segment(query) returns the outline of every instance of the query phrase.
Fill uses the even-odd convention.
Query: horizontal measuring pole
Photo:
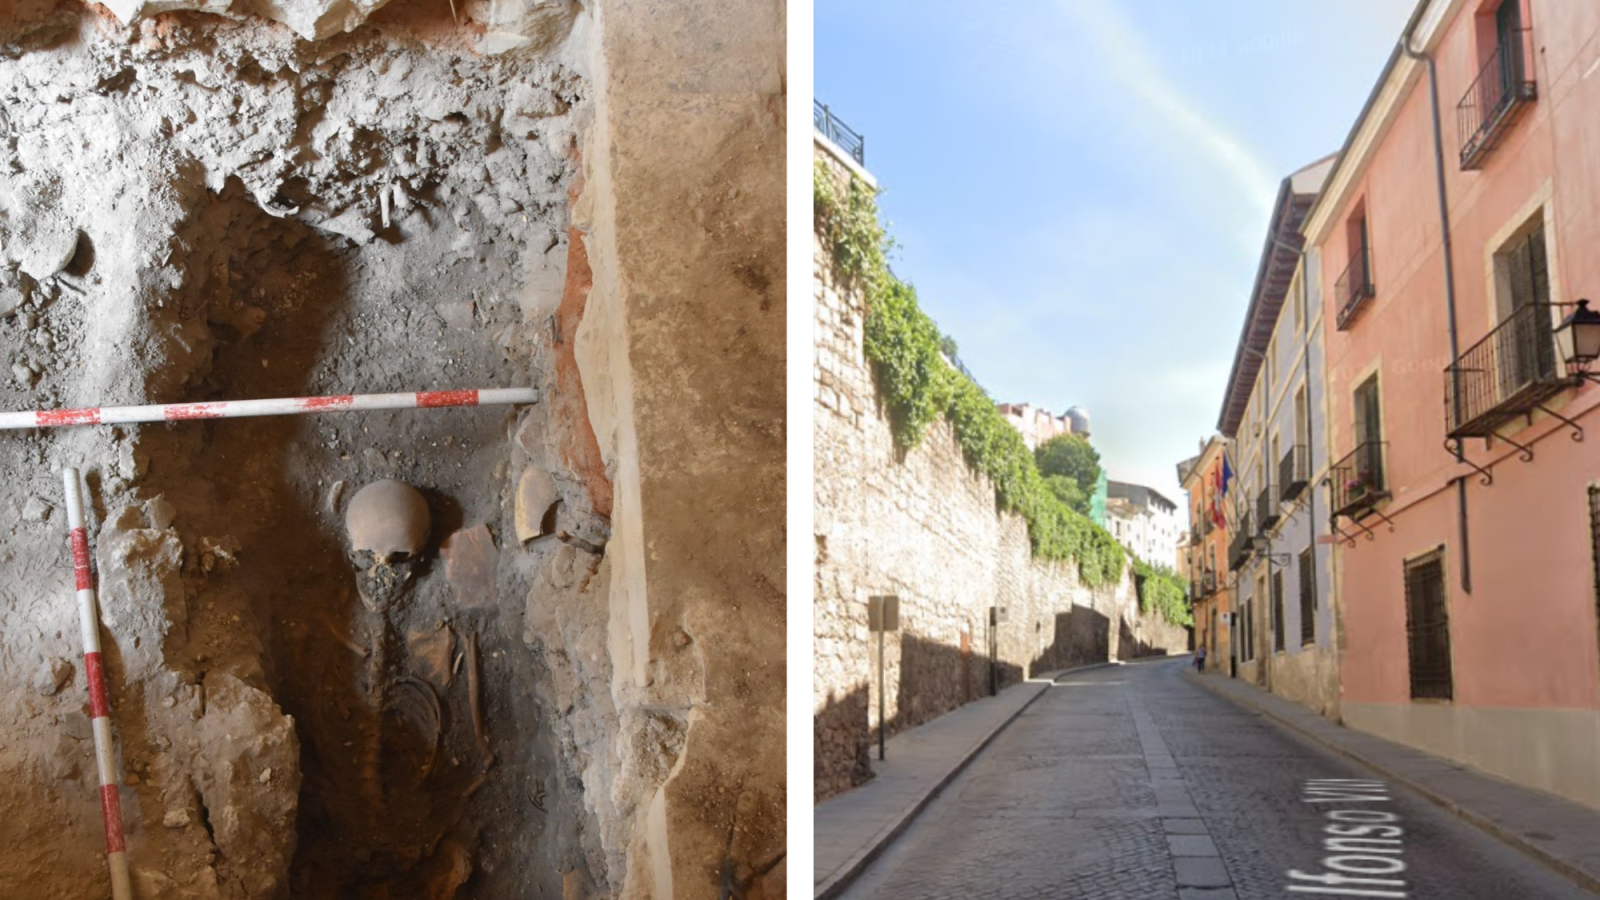
[[[0,430],[92,425],[104,425],[309,414],[344,411],[410,409],[483,406],[534,403],[540,398],[536,388],[500,388],[267,399],[12,412],[0,412]]]

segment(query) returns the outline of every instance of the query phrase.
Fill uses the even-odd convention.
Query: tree
[[[1063,475],[1046,475],[1044,479],[1045,486],[1053,494],[1068,508],[1081,512],[1088,510],[1089,498],[1084,495],[1077,482],[1073,479]]]
[[[1101,474],[1100,455],[1085,439],[1071,434],[1048,439],[1035,450],[1035,460],[1041,475],[1045,476],[1047,486],[1071,508],[1083,514],[1088,515],[1090,502]],[[1057,478],[1071,483],[1077,494],[1072,494],[1065,486],[1057,487]],[[1075,497],[1077,502],[1070,502],[1067,497]]]

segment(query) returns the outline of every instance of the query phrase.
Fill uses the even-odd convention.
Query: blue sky
[[[1096,442],[1111,477],[1150,485],[1179,499],[1174,467],[1213,431],[1278,184],[1286,174],[1339,148],[1413,10],[1412,0],[1070,0],[981,4],[928,0],[815,0],[815,96],[866,138],[867,165],[886,190],[880,205],[900,248],[891,261],[898,275],[915,283],[924,308],[958,343],[962,359],[997,401],[1033,402],[1059,413],[1079,403],[1093,416]]]

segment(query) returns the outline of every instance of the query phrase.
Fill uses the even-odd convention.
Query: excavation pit
[[[54,427],[0,432],[0,774],[0,897],[77,900],[111,895],[58,473],[83,470],[127,850],[136,900],[643,900],[782,897],[784,872],[783,5],[759,2],[725,8],[701,0],[105,0],[18,0],[0,5],[0,407]],[[95,426],[91,408],[470,389],[537,389],[537,402],[216,420],[200,405],[162,422]],[[430,526],[416,551],[354,554],[345,519],[361,488],[390,478],[417,488]],[[394,596],[368,604],[358,575],[385,567]]]

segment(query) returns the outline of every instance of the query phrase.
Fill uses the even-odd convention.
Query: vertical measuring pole
[[[70,466],[63,471],[70,540],[84,654],[84,668],[88,689],[113,900],[133,900],[121,816],[116,771],[115,754],[99,639],[99,622],[96,593],[91,569],[79,472]]]

